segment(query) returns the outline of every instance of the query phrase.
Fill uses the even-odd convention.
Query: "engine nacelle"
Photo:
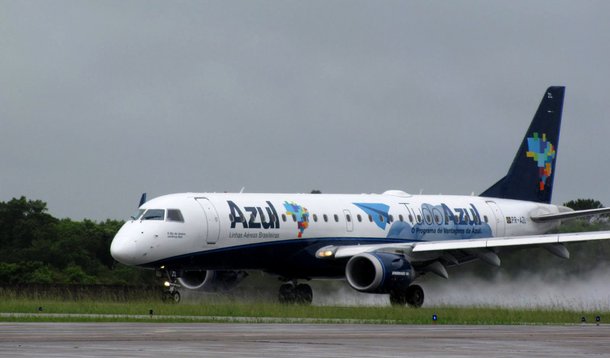
[[[361,292],[378,293],[388,293],[395,287],[406,288],[415,278],[415,271],[409,262],[401,255],[386,253],[364,253],[352,257],[348,262],[346,268],[346,278],[351,287]]]
[[[226,271],[204,270],[184,270],[177,279],[180,285],[188,289],[197,290],[207,292],[218,292],[227,291],[233,288],[247,276],[246,271]]]

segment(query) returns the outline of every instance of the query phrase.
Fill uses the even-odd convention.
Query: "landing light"
[[[334,249],[329,249],[321,248],[316,254],[317,257],[320,258],[329,258],[334,256],[336,250]]]
[[[166,281],[164,283],[165,288],[166,287],[170,287],[171,286],[170,282]]]

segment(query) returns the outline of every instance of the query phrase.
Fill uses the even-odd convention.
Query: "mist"
[[[607,265],[600,265],[595,269],[582,274],[566,275],[560,270],[535,273],[524,271],[515,276],[499,270],[489,278],[483,278],[468,272],[464,273],[457,271],[446,280],[435,276],[426,276],[416,282],[423,287],[425,294],[424,307],[487,307],[537,309],[561,309],[577,311],[610,311],[610,278]],[[310,281],[298,281],[311,285],[314,293],[313,305],[324,306],[390,306],[389,296],[385,294],[372,294],[355,291],[344,280],[314,280]],[[253,274],[232,291],[212,294],[182,290],[184,301],[201,301],[229,299],[255,301],[276,301],[280,282],[273,276],[257,273]]]
[[[438,277],[426,277],[417,283],[423,287],[425,294],[424,307],[439,307],[443,306],[464,307],[486,307],[539,309],[557,309],[593,311],[610,311],[610,277],[608,273],[608,267],[604,265],[586,274],[566,276],[558,273],[531,273],[523,272],[515,277],[500,271],[491,278],[482,278],[469,273],[455,275],[446,280]],[[328,285],[314,285],[314,305],[378,306],[390,305],[388,295],[367,294],[354,291],[346,282],[338,281]]]

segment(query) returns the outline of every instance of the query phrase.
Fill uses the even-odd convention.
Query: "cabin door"
[[[202,208],[204,213],[203,220],[205,227],[204,234],[206,238],[206,242],[209,244],[214,244],[218,241],[220,232],[220,222],[218,214],[213,204],[206,198],[196,198],[196,200]]]

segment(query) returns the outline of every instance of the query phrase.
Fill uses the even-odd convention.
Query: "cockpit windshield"
[[[180,210],[176,209],[168,209],[167,212],[167,221],[184,222],[184,219],[182,214]]]
[[[141,220],[161,220],[161,221],[165,219],[165,210],[161,209],[148,209],[142,217]]]
[[[142,215],[145,211],[144,209],[139,209],[137,212],[130,216],[131,219],[134,220],[138,220]]]

